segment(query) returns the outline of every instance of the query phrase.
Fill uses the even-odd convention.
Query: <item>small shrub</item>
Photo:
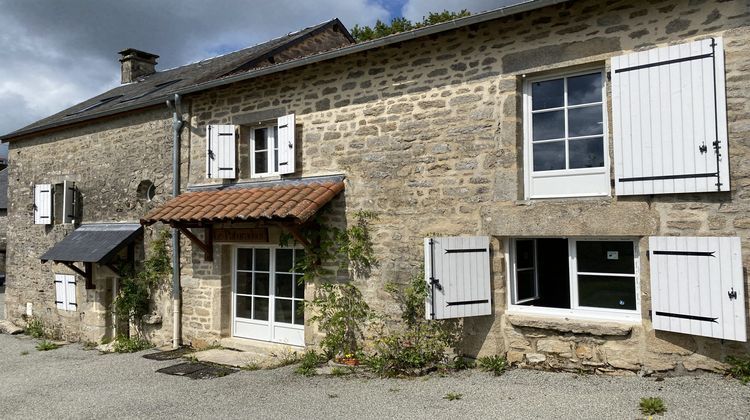
[[[737,357],[729,356],[726,361],[730,366],[728,372],[734,377],[740,380],[744,384],[750,383],[750,357]]]
[[[37,344],[36,349],[39,351],[46,351],[58,349],[60,347],[59,345],[52,342],[45,340],[43,340]]]
[[[324,283],[320,287],[311,303],[317,314],[310,318],[311,322],[317,322],[319,330],[326,333],[320,344],[329,359],[347,354],[356,354],[360,349],[361,344],[364,339],[364,331],[368,322],[374,318],[374,314],[364,299],[359,289],[351,283],[341,284]]]
[[[449,401],[461,400],[463,396],[463,394],[451,392],[450,392],[443,396],[443,399],[445,399]]]
[[[507,367],[507,360],[503,357],[499,355],[495,355],[489,356],[482,357],[478,359],[478,364],[480,368],[484,371],[488,372],[492,372],[495,376],[499,376],[504,372]]]
[[[656,414],[660,415],[664,414],[668,410],[664,404],[662,399],[658,397],[649,397],[647,398],[641,398],[639,406],[642,414],[649,416],[656,415]]]
[[[300,366],[295,370],[296,373],[307,377],[314,376],[317,368],[321,362],[321,357],[313,350],[309,350],[302,357]]]
[[[26,334],[34,338],[45,338],[46,336],[44,324],[41,319],[34,317],[28,321],[25,331]]]
[[[299,361],[299,357],[296,351],[289,350],[285,350],[278,354],[274,353],[270,354],[277,359],[275,367],[282,367],[294,364]]]
[[[115,341],[113,346],[113,350],[118,353],[133,353],[152,348],[153,344],[145,340],[138,338],[132,338],[123,336],[119,336]]]
[[[241,367],[241,370],[250,371],[255,371],[260,370],[260,366],[256,363],[255,362],[251,362]]]
[[[453,363],[449,366],[455,370],[462,370],[471,369],[475,367],[476,363],[471,359],[464,356],[454,356]]]

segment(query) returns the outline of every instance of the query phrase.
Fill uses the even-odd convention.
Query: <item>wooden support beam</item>
[[[182,233],[194,244],[198,246],[204,253],[204,261],[213,261],[213,242],[210,236],[212,232],[210,227],[205,228],[205,232],[207,237],[207,241],[205,243],[197,237],[188,229],[184,227],[180,226],[172,226],[177,228]]]
[[[297,225],[291,224],[286,224],[280,223],[279,226],[286,230],[293,236],[295,240],[302,244],[306,248],[310,248],[311,244],[302,234]]]
[[[73,262],[55,261],[55,263],[61,263],[85,279],[86,289],[91,290],[95,289],[95,285],[93,283],[93,276],[92,263],[86,262],[83,270],[76,266],[75,266]]]

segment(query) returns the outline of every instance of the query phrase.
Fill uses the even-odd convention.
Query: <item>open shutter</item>
[[[746,342],[745,305],[740,237],[649,237],[649,251],[651,278],[652,316],[654,329]]]
[[[56,274],[54,283],[55,285],[55,302],[57,309],[64,310],[66,309],[66,301],[65,297],[66,293],[66,282],[65,275]]]
[[[295,172],[295,114],[290,114],[277,118],[278,128],[279,146],[278,155],[278,165],[280,174],[289,174]]]
[[[63,190],[63,223],[68,224],[76,222],[76,195],[77,191],[75,187],[75,183],[68,181],[64,181]]]
[[[206,128],[206,170],[207,178],[232,179],[236,178],[236,131],[234,125],[208,125]]]
[[[34,205],[34,223],[36,224],[47,225],[52,223],[52,184],[36,184],[34,190],[35,194]]]
[[[626,195],[729,191],[729,173],[723,45],[721,37],[618,56],[612,58],[612,97],[616,195]]]
[[[76,288],[76,283],[75,276],[71,275],[65,275],[65,284],[66,294],[65,292],[66,300],[66,310],[71,311],[77,311]]]
[[[426,303],[426,319],[441,319],[487,315],[491,314],[490,256],[489,237],[437,237],[433,238],[425,238],[425,276],[429,293]]]

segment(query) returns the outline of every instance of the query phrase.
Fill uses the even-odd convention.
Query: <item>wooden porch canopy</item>
[[[161,222],[179,230],[204,252],[206,262],[213,260],[213,237],[212,228],[214,224],[232,222],[266,222],[280,226],[291,234],[294,238],[305,246],[309,245],[297,228],[307,222],[326,204],[344,190],[343,176],[330,176],[295,180],[287,180],[241,184],[222,188],[198,189],[184,193],[153,210],[141,219],[141,224],[146,226]],[[190,228],[204,228],[203,240],[199,239]]]

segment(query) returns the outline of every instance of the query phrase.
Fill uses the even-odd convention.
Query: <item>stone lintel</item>
[[[565,333],[584,334],[599,336],[628,336],[631,332],[634,325],[631,324],[608,321],[604,322],[576,319],[508,314],[507,319],[510,324],[516,327],[521,327],[552,330]]]

